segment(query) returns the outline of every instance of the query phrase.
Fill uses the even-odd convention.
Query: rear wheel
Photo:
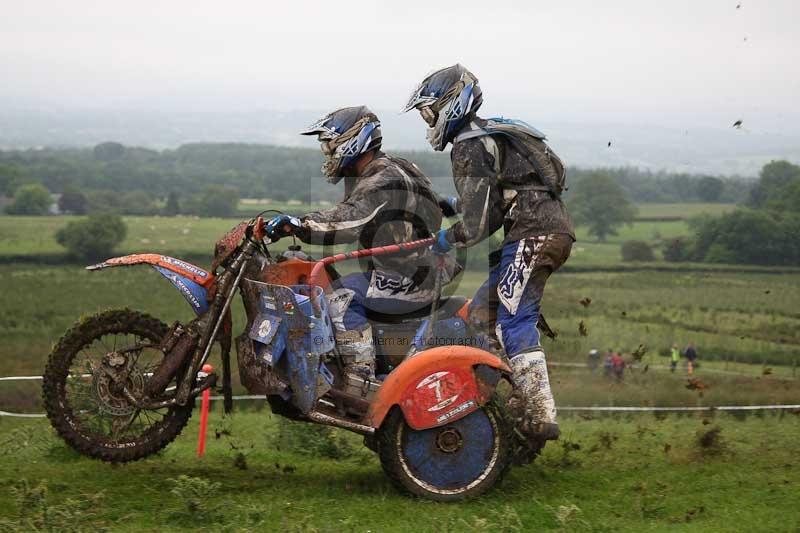
[[[393,409],[381,428],[378,437],[378,451],[384,471],[397,486],[410,494],[438,501],[456,501],[477,496],[485,492],[498,482],[510,464],[511,440],[504,412],[498,404],[490,402],[481,408],[458,420],[444,426],[423,430],[415,430],[407,424],[399,408]]]
[[[50,356],[43,378],[43,395],[48,418],[64,440],[80,453],[109,462],[125,462],[144,458],[162,449],[180,433],[191,415],[191,405],[149,409],[139,408],[131,402],[124,392],[125,388],[135,396],[142,394],[149,378],[163,360],[165,354],[157,347],[169,329],[166,324],[146,314],[125,309],[108,311],[83,320],[67,332],[59,341]],[[125,387],[119,385],[123,379],[114,380],[115,373],[124,373]]]

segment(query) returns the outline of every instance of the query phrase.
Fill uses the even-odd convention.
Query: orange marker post
[[[206,388],[202,393],[200,420],[198,439],[197,456],[199,457],[203,457],[205,453],[208,416],[210,405],[210,388]],[[202,372],[210,375],[213,371],[213,367],[209,364],[205,364],[202,368]]]

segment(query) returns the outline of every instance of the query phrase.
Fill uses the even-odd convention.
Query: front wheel
[[[511,438],[504,411],[496,402],[490,402],[463,418],[444,426],[423,430],[414,430],[406,423],[401,410],[395,407],[388,417],[378,433],[378,451],[383,469],[393,482],[401,489],[413,495],[437,501],[455,501],[475,497],[485,492],[498,482],[510,464]]]
[[[61,437],[76,450],[85,455],[111,462],[125,462],[144,458],[162,449],[180,433],[190,418],[192,405],[145,409],[132,405],[112,373],[123,373],[127,389],[140,396],[146,389],[147,381],[165,357],[158,345],[169,330],[167,325],[146,314],[124,309],[104,312],[84,319],[70,330],[60,339],[50,356],[43,378],[43,396],[48,418]]]

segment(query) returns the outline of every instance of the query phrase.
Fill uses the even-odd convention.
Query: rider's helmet
[[[317,135],[321,145],[321,149],[326,158],[321,170],[329,182],[335,184],[339,182],[344,175],[343,171],[352,164],[362,155],[371,150],[380,149],[382,136],[379,121],[376,115],[365,106],[356,106],[343,108],[330,113],[301,132],[300,135]]]
[[[429,126],[427,138],[434,150],[441,151],[467,123],[482,104],[482,93],[476,77],[461,64],[455,65],[438,70],[427,76],[413,92],[403,112],[416,108]]]

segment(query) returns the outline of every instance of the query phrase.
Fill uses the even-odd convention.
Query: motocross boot
[[[345,377],[354,376],[366,380],[376,381],[375,374],[375,350],[372,337],[372,329],[371,325],[366,325],[358,330],[337,330],[335,334],[337,347],[343,364]]]
[[[515,391],[510,402],[511,411],[517,420],[517,427],[524,436],[533,441],[557,440],[559,436],[559,428],[556,422],[556,408],[549,381],[546,363],[545,354],[541,348],[537,347],[529,351],[516,355],[510,359],[510,366],[513,372],[513,379],[515,383]]]

